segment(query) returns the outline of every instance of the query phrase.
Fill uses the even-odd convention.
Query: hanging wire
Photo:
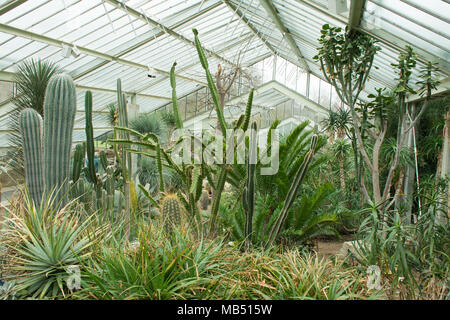
[[[104,0],[102,0],[102,4],[108,19],[114,34],[116,34],[116,31],[113,23],[108,11]]]
[[[126,0],[122,0],[118,2],[121,4],[125,11],[127,15],[129,22],[130,23],[135,36],[137,37],[137,34],[135,29],[134,26],[133,22],[130,15],[124,2]]]

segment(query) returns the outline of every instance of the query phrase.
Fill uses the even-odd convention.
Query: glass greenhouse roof
[[[192,28],[198,28],[200,39],[206,50],[211,70],[216,70],[219,63],[223,66],[238,65],[246,68],[275,55],[295,67],[286,69],[285,82],[295,82],[294,89],[304,95],[308,92],[305,81],[299,86],[301,75],[309,73],[323,80],[319,65],[313,60],[323,24],[357,29],[376,37],[382,49],[376,57],[369,81],[361,97],[363,99],[377,87],[393,87],[395,75],[391,66],[406,45],[413,46],[421,60],[413,77],[427,60],[439,63],[441,79],[447,79],[450,70],[450,4],[445,0],[372,0],[368,1],[318,0],[120,0],[0,0],[0,80],[9,81],[19,62],[31,58],[38,58],[52,60],[72,75],[78,88],[78,110],[76,126],[83,127],[83,97],[85,89],[93,90],[96,135],[102,134],[108,126],[104,112],[109,104],[115,101],[116,79],[121,78],[123,91],[135,96],[141,112],[148,112],[170,103],[170,87],[168,73],[173,62],[177,60],[177,94],[182,97],[205,86],[206,80],[198,59],[193,40]],[[77,46],[80,56],[66,58],[61,54],[63,46]],[[10,109],[7,103],[0,103],[0,122]],[[333,90],[318,80],[319,85],[330,92],[327,102],[331,105]],[[147,77],[149,66],[158,72],[155,79]],[[281,102],[277,99],[269,100],[270,96],[263,100],[275,106]],[[82,139],[83,131],[75,130],[76,140]],[[322,104],[319,92],[318,101]]]

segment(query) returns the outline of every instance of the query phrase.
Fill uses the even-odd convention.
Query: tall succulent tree
[[[363,118],[357,113],[356,102],[359,95],[364,88],[370,72],[376,52],[380,49],[370,36],[357,32],[352,33],[342,32],[341,28],[331,27],[327,24],[322,27],[320,41],[321,46],[315,59],[320,62],[323,73],[326,78],[336,89],[337,94],[350,108],[353,124],[353,140],[357,141],[361,157],[372,176],[372,196],[368,192],[362,182],[361,186],[367,198],[372,198],[381,211],[386,210],[394,203],[395,199],[390,199],[391,188],[395,172],[399,163],[402,148],[409,130],[414,126],[426,110],[432,91],[438,84],[434,77],[437,70],[434,64],[430,62],[426,64],[421,73],[421,77],[419,92],[426,97],[420,111],[414,114],[406,100],[407,94],[416,92],[410,84],[412,70],[416,65],[416,57],[411,47],[406,47],[404,52],[400,54],[397,64],[392,64],[398,74],[397,83],[393,93],[397,100],[398,116],[397,135],[396,140],[397,146],[382,189],[380,173],[380,150],[386,136],[387,128],[386,109],[390,103],[390,96],[379,89],[376,95],[368,96],[372,99],[371,104],[365,106],[365,110],[373,114],[373,126],[368,126],[364,118],[368,114],[363,112]],[[362,128],[366,132],[373,145],[370,151],[363,137]]]

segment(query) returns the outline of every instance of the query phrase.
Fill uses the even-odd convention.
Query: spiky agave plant
[[[95,239],[99,239],[100,229],[96,229],[89,237],[87,231],[93,224],[92,216],[81,222],[75,210],[71,210],[71,214],[67,214],[67,209],[72,206],[72,202],[60,211],[56,210],[54,205],[56,192],[52,192],[44,199],[38,208],[34,203],[26,188],[23,193],[23,207],[17,207],[9,210],[8,227],[5,231],[3,239],[11,253],[11,261],[9,265],[9,273],[16,281],[15,291],[26,297],[39,298],[53,298],[62,297],[69,292],[72,284],[76,284],[79,279],[75,279],[77,273],[73,272],[91,253],[88,249],[95,244]]]
[[[22,146],[22,137],[20,133],[19,115],[22,110],[29,108],[36,110],[39,115],[43,116],[43,110],[46,87],[51,77],[56,74],[61,72],[61,69],[54,63],[50,61],[45,61],[38,59],[32,59],[24,61],[18,65],[14,80],[16,86],[17,94],[11,99],[15,106],[8,119],[8,125],[10,132],[8,135],[8,143],[12,150],[10,156],[10,167],[20,175],[24,173],[23,153]]]

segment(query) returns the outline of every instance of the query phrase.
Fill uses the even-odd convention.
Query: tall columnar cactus
[[[65,203],[63,196],[67,193],[70,174],[70,162],[72,138],[76,108],[76,95],[75,86],[71,77],[67,74],[59,74],[52,77],[47,86],[44,104],[44,130],[43,134],[44,154],[44,158],[43,162],[44,168],[44,185],[47,193],[55,188],[57,192],[55,199],[57,203],[60,199],[63,205]]]
[[[83,144],[77,144],[75,148],[73,159],[72,180],[73,183],[75,184],[78,180],[81,174],[85,157],[85,145]]]
[[[295,199],[298,189],[302,183],[305,177],[310,163],[313,157],[317,143],[318,139],[318,135],[313,135],[311,142],[310,150],[305,157],[302,163],[299,167],[293,180],[284,202],[284,205],[271,230],[269,234],[268,240],[265,245],[265,248],[268,248],[273,242],[279,234],[282,226],[287,216],[287,214]]]
[[[194,36],[194,40],[200,61],[203,68],[205,70],[207,81],[215,107],[221,129],[223,137],[226,137],[226,133],[227,125],[223,113],[222,106],[220,105],[220,101],[218,91],[211,74],[209,68],[208,62],[206,58],[205,54],[198,37],[198,31],[195,29],[193,29]]]
[[[161,204],[161,210],[162,216],[164,220],[166,231],[170,232],[172,230],[172,226],[176,225],[180,225],[181,221],[181,206],[180,202],[178,198],[175,194],[168,194],[162,199]]]
[[[246,241],[247,245],[249,246],[251,242],[252,230],[253,215],[254,211],[255,191],[256,160],[257,150],[257,133],[256,135],[257,126],[256,122],[253,122],[251,128],[250,137],[249,152],[247,168],[247,178],[246,185],[243,192],[243,206],[246,213],[245,231],[244,234]]]
[[[107,156],[104,150],[103,149],[100,153],[100,161],[99,161],[104,171],[106,172],[106,168],[108,167],[108,161]]]
[[[42,154],[42,145],[41,141],[42,119],[40,115],[32,108],[27,108],[21,111],[20,116],[19,123],[22,136],[24,153],[25,169],[26,184],[32,199],[37,207],[41,206],[40,205],[44,188]]]
[[[104,189],[106,190],[107,204],[106,208],[110,215],[113,213],[114,207],[115,184],[114,171],[114,167],[112,166],[107,166],[105,170],[106,172],[106,179],[104,183]]]
[[[89,181],[97,185],[98,181],[95,167],[94,158],[95,154],[94,137],[93,132],[92,109],[92,94],[90,91],[86,91],[85,96],[85,123],[86,145],[86,151],[88,160],[88,164],[87,168],[88,176]]]
[[[132,207],[131,194],[132,196],[131,188],[135,187],[131,183],[130,175],[131,171],[132,173],[131,154],[125,150],[125,147],[121,146],[121,158],[118,157],[119,163],[120,164],[123,178],[123,187],[125,202],[125,225],[126,223],[125,234],[126,238],[128,239],[130,231],[130,216]],[[119,126],[123,128],[128,128],[128,114],[127,112],[125,95],[122,93],[121,86],[121,81],[119,78],[117,81],[117,96],[118,100],[119,120]],[[130,133],[127,131],[119,131],[119,138],[121,139],[130,140]]]
[[[172,90],[172,94],[173,112],[177,129],[182,129],[183,127],[183,122],[181,119],[179,112],[177,99],[176,88],[175,72],[175,68],[177,64],[178,63],[174,62],[171,68],[170,73],[170,82]]]

